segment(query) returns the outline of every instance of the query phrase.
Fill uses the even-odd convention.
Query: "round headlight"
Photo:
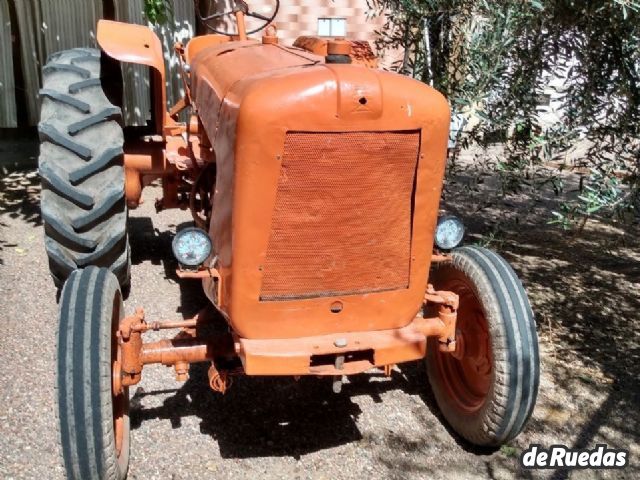
[[[177,233],[173,240],[172,245],[173,254],[181,265],[192,268],[200,266],[206,261],[210,254],[212,249],[211,241],[207,233],[199,228],[192,227],[181,230]]]
[[[445,250],[450,250],[460,245],[463,239],[465,230],[462,222],[456,216],[445,216],[438,219],[435,235],[435,242],[438,248]]]

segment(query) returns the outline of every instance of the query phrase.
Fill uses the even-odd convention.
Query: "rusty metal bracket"
[[[459,307],[459,296],[453,292],[447,291],[436,291],[433,286],[434,285],[428,284],[426,292],[424,298],[427,303],[430,303],[447,306],[456,311]]]
[[[433,286],[429,283],[425,297],[425,302],[439,305],[438,316],[444,326],[443,330],[438,339],[440,352],[455,352],[456,348],[456,329],[457,313],[459,306],[459,296],[453,292],[445,291],[436,291]]]
[[[118,378],[114,378],[114,388],[116,392],[120,392],[124,386],[125,387],[137,384],[140,380],[143,366],[141,357],[142,345],[141,331],[138,329],[145,325],[144,312],[143,308],[138,308],[134,315],[124,318],[120,323],[120,327],[117,333],[118,337],[118,343],[121,351]]]
[[[207,314],[208,310],[203,310],[191,319],[182,321],[146,322],[143,309],[138,308],[134,314],[121,320],[119,329],[117,333],[119,353],[113,367],[113,388],[116,393],[122,392],[124,387],[132,386],[140,382],[144,365],[153,364],[160,364],[174,367],[177,381],[184,381],[188,379],[189,364],[203,361],[212,360],[217,356],[235,355],[232,336],[227,333],[198,336],[198,327],[210,322],[212,318]],[[142,334],[149,331],[157,331],[167,329],[182,329],[174,338],[148,343],[143,343]]]
[[[207,267],[196,271],[192,271],[177,269],[175,274],[181,279],[202,279],[211,278],[220,279],[220,274],[215,268],[211,268]]]
[[[221,276],[218,270],[214,268],[209,267],[205,267],[197,271],[189,271],[177,269],[175,274],[181,279],[196,279],[200,280],[209,279],[215,280],[216,286],[216,300],[222,298],[222,281]]]
[[[456,348],[456,331],[457,311],[445,305],[441,305],[438,314],[441,321],[443,322],[444,326],[443,334],[438,338],[440,351],[445,352],[455,352]]]
[[[434,252],[432,255],[431,260],[432,263],[446,263],[451,262],[452,259],[450,254],[446,254],[438,253]]]
[[[214,362],[212,362],[208,371],[209,384],[211,389],[216,392],[220,393],[224,395],[226,393],[227,389],[231,387],[233,383],[233,379],[229,372],[223,370],[221,371],[217,369]]]

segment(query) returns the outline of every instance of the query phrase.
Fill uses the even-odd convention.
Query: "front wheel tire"
[[[122,480],[126,477],[129,461],[129,398],[128,389],[114,395],[113,382],[114,363],[118,360],[119,351],[116,333],[124,311],[118,279],[107,268],[92,267],[72,272],[63,288],[59,310],[58,354],[57,363],[57,399],[60,437],[63,457],[68,479]]]
[[[531,415],[536,401],[539,382],[539,357],[538,342],[533,315],[527,296],[517,275],[504,259],[490,250],[479,247],[464,247],[453,251],[451,262],[435,265],[430,280],[436,290],[451,291],[459,295],[460,301],[456,329],[456,352],[448,353],[439,351],[437,338],[430,338],[427,366],[428,375],[435,398],[444,417],[456,432],[471,443],[482,446],[497,446],[507,442],[519,434]]]

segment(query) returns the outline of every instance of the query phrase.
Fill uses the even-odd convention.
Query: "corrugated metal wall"
[[[25,110],[28,125],[36,125],[39,117],[39,101],[38,94],[41,84],[40,71],[50,53],[74,47],[96,47],[96,23],[103,14],[103,0],[0,0],[0,21],[3,27],[0,36],[0,128],[17,127],[17,109]],[[177,67],[178,62],[173,53],[173,46],[176,41],[183,41],[194,35],[194,0],[174,0],[174,19],[170,26],[155,29],[162,41],[167,65],[168,101],[173,102],[183,93]],[[125,97],[124,110],[125,122],[129,125],[143,125],[150,117],[149,80],[147,67],[124,64],[123,75],[125,82]],[[19,34],[18,38],[24,82],[24,96],[15,94],[9,1],[14,6]],[[143,17],[143,0],[115,0],[116,20],[141,24],[146,23]],[[16,105],[16,97],[21,102]]]
[[[17,127],[17,115],[15,97],[15,90],[13,66],[12,38],[11,23],[9,7],[7,0],[0,0],[0,23],[1,27],[0,34],[0,127]]]
[[[40,86],[40,76],[41,62],[44,56],[43,45],[43,39],[41,33],[42,20],[39,0],[8,0],[14,4],[17,20],[19,34],[17,40],[20,46],[21,68],[24,83],[23,90],[24,104],[18,103],[17,108],[26,111],[28,125],[36,125],[39,117],[39,104],[38,93]]]
[[[173,0],[174,17],[170,25],[161,27],[153,27],[162,41],[167,71],[168,103],[172,104],[184,94],[178,68],[178,60],[174,52],[174,44],[179,41],[184,42],[195,34],[194,27],[195,23],[194,4],[193,0]],[[123,75],[125,86],[125,97],[124,112],[125,122],[129,125],[143,125],[150,118],[149,73],[147,68],[139,65],[123,64]],[[146,24],[143,15],[143,0],[115,0],[116,20],[126,22],[141,24]]]
[[[96,47],[96,21],[103,15],[102,0],[40,0],[39,5],[42,17],[41,32],[44,48],[44,54],[48,56],[52,53],[76,47]]]

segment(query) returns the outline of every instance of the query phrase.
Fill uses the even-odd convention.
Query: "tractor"
[[[230,10],[198,17],[212,32],[175,46],[186,94],[168,110],[162,44],[150,27],[100,20],[97,30],[98,49],[79,48],[53,54],[43,69],[39,170],[43,183],[41,206],[50,273],[59,291],[59,316],[56,395],[63,460],[69,479],[125,479],[129,462],[129,388],[140,383],[146,366],[156,364],[174,367],[177,381],[187,380],[191,363],[207,362],[210,388],[224,394],[234,376],[313,376],[326,379],[328,394],[339,394],[346,377],[383,369],[388,376],[397,364],[424,360],[432,392],[445,420],[460,437],[474,445],[498,446],[512,440],[524,427],[534,410],[539,382],[539,352],[534,317],[522,283],[508,263],[495,252],[476,246],[462,246],[465,228],[460,219],[440,211],[450,123],[449,105],[441,93],[414,79],[380,69],[368,43],[341,38],[301,37],[291,46],[281,44],[274,21],[280,2],[275,0],[272,16],[257,12],[240,0]],[[143,187],[160,180],[163,193],[155,208],[190,210],[193,226],[176,232],[172,245],[179,281],[200,282],[208,301],[194,318],[150,319],[139,306],[129,316],[122,305],[131,279],[127,211],[139,206]],[[121,61],[149,67],[153,108],[148,130],[123,135]],[[175,331],[162,340],[144,341],[147,331]],[[232,32],[220,31],[218,19],[228,17]],[[212,323],[221,320],[225,328],[210,329]]]

